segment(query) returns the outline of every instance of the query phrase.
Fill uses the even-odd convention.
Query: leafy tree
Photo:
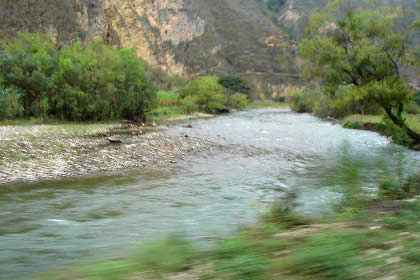
[[[220,77],[219,82],[220,84],[229,91],[230,94],[239,93],[237,92],[243,93],[249,96],[251,92],[251,87],[248,82],[240,77],[236,76],[225,76],[221,78]]]
[[[218,82],[218,78],[213,76],[207,76],[203,77],[199,77],[195,78],[188,83],[181,93],[183,97],[191,96],[196,104],[204,111],[209,112],[215,112],[224,110],[228,98],[225,93],[225,89]]]
[[[17,89],[13,88],[5,88],[1,86],[0,87],[0,119],[13,118],[21,116],[23,112],[23,107],[21,104],[20,99],[21,95]]]
[[[420,143],[420,134],[408,127],[403,116],[404,106],[413,96],[413,90],[401,73],[401,68],[413,63],[410,56],[408,42],[408,33],[397,29],[397,23],[404,15],[402,10],[394,7],[370,5],[355,9],[345,9],[349,1],[335,0],[330,2],[324,10],[317,12],[313,15],[304,40],[300,43],[300,51],[302,56],[307,62],[304,74],[309,78],[319,78],[324,82],[325,90],[330,96],[334,96],[340,88],[345,87],[347,94],[351,93],[355,101],[375,103],[382,107],[392,122],[403,130],[411,138],[417,143]]]
[[[56,62],[58,54],[50,38],[45,35],[37,33],[20,33],[15,41],[4,45],[5,52],[0,53],[0,73],[1,79],[6,87],[14,87],[23,93],[22,97],[24,110],[26,116],[37,116],[47,114],[49,108],[48,97],[54,92],[56,78],[55,74]]]
[[[14,42],[4,45],[5,51],[0,54],[0,80],[8,90],[3,90],[1,100],[13,100],[23,105],[23,110],[26,116],[51,116],[69,120],[103,120],[125,118],[139,120],[145,120],[145,112],[155,106],[157,99],[156,95],[157,89],[150,79],[144,75],[143,62],[137,58],[135,49],[124,49],[118,50],[106,45],[101,41],[92,41],[85,47],[78,41],[71,45],[60,50],[56,49],[50,38],[42,34],[21,33]]]

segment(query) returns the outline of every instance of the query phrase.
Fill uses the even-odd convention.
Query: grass
[[[253,102],[248,104],[247,108],[289,108],[289,104],[283,102],[267,101],[255,101]]]
[[[356,123],[362,126],[367,123],[369,123],[378,124],[382,122],[383,116],[381,115],[362,115],[354,114],[344,118],[343,123]],[[407,114],[405,115],[408,126],[414,130],[420,132],[420,114]]]
[[[307,224],[303,226],[291,226],[290,222],[293,218],[300,222],[302,217],[265,221],[255,227],[242,230],[232,237],[220,243],[214,248],[207,251],[197,251],[191,243],[178,236],[171,236],[163,240],[152,242],[132,251],[127,258],[91,263],[67,270],[42,275],[37,279],[50,280],[84,279],[89,280],[172,279],[178,279],[177,272],[187,272],[188,279],[205,280],[219,279],[236,280],[284,279],[293,280],[322,280],[326,279],[337,280],[382,279],[393,276],[403,280],[417,279],[420,274],[420,255],[417,249],[420,245],[419,241],[415,234],[420,233],[420,226],[417,222],[420,218],[420,206],[418,202],[401,202],[401,215],[366,213],[364,220],[350,219],[351,223],[337,223],[335,218],[331,217],[327,223],[320,224]],[[379,229],[371,229],[374,220],[381,221]],[[209,269],[196,269],[197,273],[188,269],[207,266]]]

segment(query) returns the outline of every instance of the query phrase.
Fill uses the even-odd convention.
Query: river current
[[[254,109],[216,117],[212,119],[188,121],[160,127],[169,134],[204,138],[216,144],[219,148],[183,159],[174,164],[158,170],[132,170],[118,176],[106,176],[74,179],[23,185],[6,185],[0,187],[0,279],[26,278],[39,272],[57,269],[58,266],[76,264],[91,259],[124,255],[124,249],[176,232],[182,233],[203,246],[209,246],[213,241],[230,234],[241,227],[255,224],[260,214],[274,202],[281,200],[292,190],[297,193],[298,210],[315,216],[332,210],[332,205],[342,197],[340,185],[345,183],[340,167],[344,157],[350,166],[356,168],[364,187],[374,195],[377,178],[391,176],[397,168],[408,172],[417,168],[420,161],[420,153],[391,145],[389,139],[372,132],[346,129],[307,114],[296,114],[287,109]]]

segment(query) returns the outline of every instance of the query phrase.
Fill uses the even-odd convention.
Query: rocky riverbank
[[[116,173],[130,169],[154,167],[173,164],[185,156],[215,147],[210,142],[185,135],[170,136],[158,128],[126,123],[122,124],[76,124],[21,126],[0,126],[0,184],[23,182],[31,182],[69,177],[73,177],[107,173]]]

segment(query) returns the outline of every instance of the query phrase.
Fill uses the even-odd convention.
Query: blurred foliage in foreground
[[[296,280],[318,280],[390,279],[413,280],[420,278],[420,235],[420,177],[418,172],[413,174],[410,165],[406,165],[406,159],[401,152],[393,165],[378,164],[378,168],[384,168],[383,178],[377,178],[377,191],[373,197],[371,190],[364,186],[362,173],[364,165],[369,163],[355,158],[350,152],[349,146],[345,144],[337,161],[327,173],[339,174],[341,179],[336,182],[336,190],[343,194],[341,201],[335,208],[337,212],[320,217],[307,217],[297,211],[292,198],[297,196],[289,195],[287,201],[280,201],[261,217],[261,222],[256,226],[241,230],[231,237],[223,240],[210,250],[198,250],[193,243],[175,234],[159,241],[150,242],[137,249],[131,250],[127,257],[91,263],[40,275],[35,279],[51,280],[89,279],[87,280],[176,279],[208,280],[212,279],[251,280],[281,279]],[[324,182],[326,176],[320,176],[320,181]]]

